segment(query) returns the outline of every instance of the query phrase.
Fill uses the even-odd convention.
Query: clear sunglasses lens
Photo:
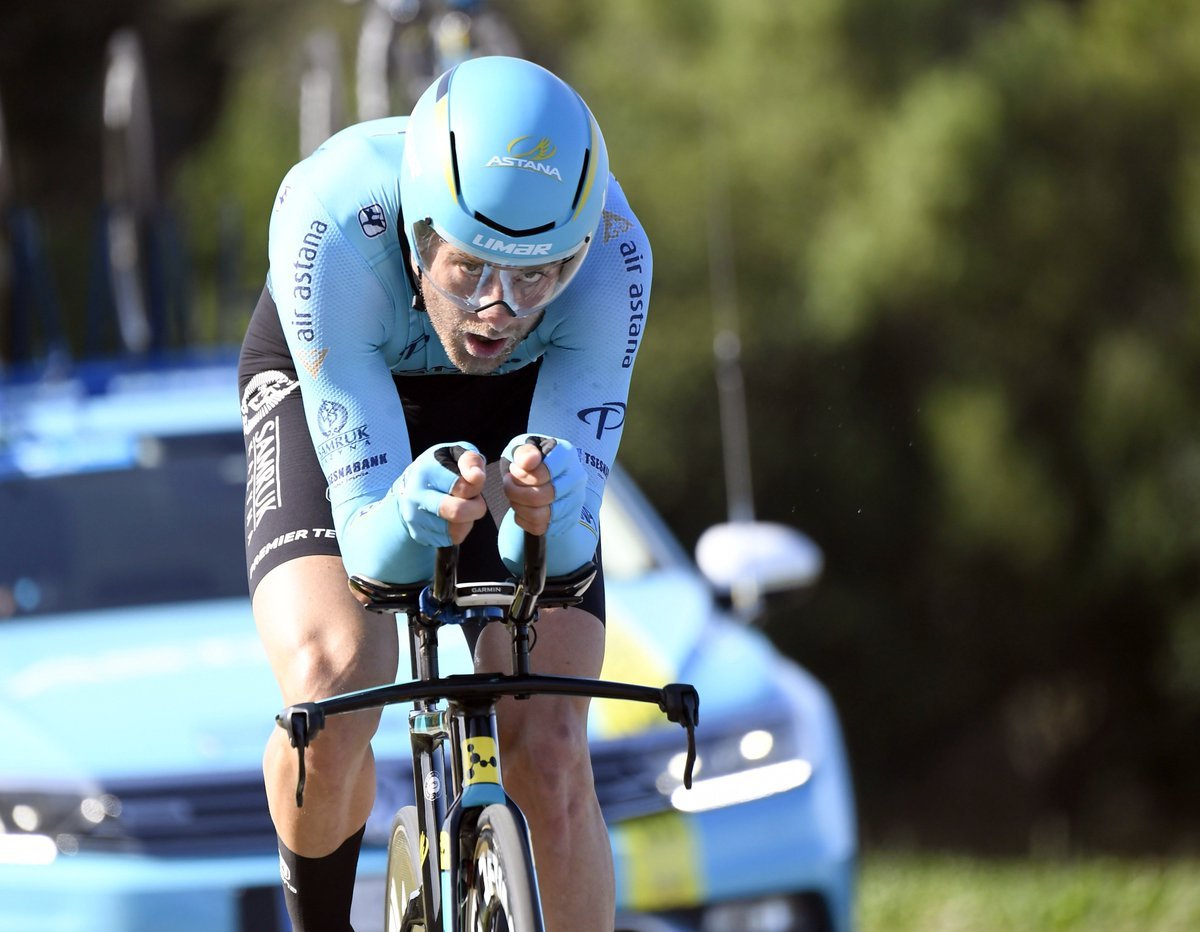
[[[418,261],[424,275],[441,294],[465,311],[474,312],[501,302],[519,317],[528,316],[549,304],[564,290],[581,262],[586,246],[570,258],[539,266],[519,267],[496,265],[448,245],[432,228],[425,224],[417,224]]]

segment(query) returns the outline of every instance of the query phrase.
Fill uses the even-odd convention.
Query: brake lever
[[[288,735],[291,746],[297,749],[298,765],[298,774],[296,794],[296,803],[298,808],[302,808],[306,777],[306,758],[305,751],[325,724],[325,713],[316,703],[309,702],[291,706],[280,712],[276,717],[276,722]]]
[[[695,736],[695,730],[699,723],[699,694],[693,685],[676,683],[664,686],[661,691],[662,699],[660,707],[670,721],[681,724],[686,729],[688,746],[683,778],[683,784],[686,789],[691,789],[692,785],[693,770],[697,755]]]

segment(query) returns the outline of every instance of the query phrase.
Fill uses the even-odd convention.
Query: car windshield
[[[4,518],[5,532],[0,538],[0,619],[162,602],[245,596],[247,591],[240,539],[245,475],[240,433],[221,433],[141,439],[131,463],[121,468],[65,472],[31,477],[15,473],[0,477],[0,513]]]
[[[141,438],[130,461],[120,468],[66,471],[34,476],[15,473],[0,477],[0,510],[7,532],[0,537],[0,619],[178,601],[244,597],[247,592],[241,537],[245,467],[240,433],[225,431],[199,435]],[[614,581],[638,578],[658,564],[643,524],[640,501],[624,483],[612,482],[605,498],[602,515],[606,577]]]

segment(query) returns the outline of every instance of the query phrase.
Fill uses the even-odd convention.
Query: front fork
[[[494,705],[490,701],[463,707],[451,702],[450,737],[460,752],[453,756],[455,770],[453,781],[457,794],[445,813],[439,846],[443,880],[442,897],[443,908],[449,907],[443,915],[450,923],[446,930],[459,927],[463,919],[466,901],[475,869],[475,822],[486,806],[502,804],[512,812],[531,863],[532,859],[528,829],[524,814],[503,788]],[[540,896],[536,883],[536,874],[531,874],[534,929],[542,929]],[[450,886],[452,877],[457,886]]]
[[[442,882],[444,863],[439,851],[440,839],[428,835],[444,827],[447,808],[447,789],[445,775],[443,743],[448,736],[446,711],[431,707],[414,709],[410,714],[410,730],[413,758],[414,799],[419,811],[421,894],[427,932],[443,929],[444,900]]]

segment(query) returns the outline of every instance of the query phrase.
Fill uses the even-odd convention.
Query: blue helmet
[[[536,64],[520,59],[496,56],[467,60],[443,74],[418,100],[407,125],[400,188],[405,231],[414,255],[420,257],[422,238],[430,229],[448,244],[497,265],[530,266],[568,260],[574,274],[600,221],[609,174],[607,151],[599,127],[581,97],[562,80]]]

